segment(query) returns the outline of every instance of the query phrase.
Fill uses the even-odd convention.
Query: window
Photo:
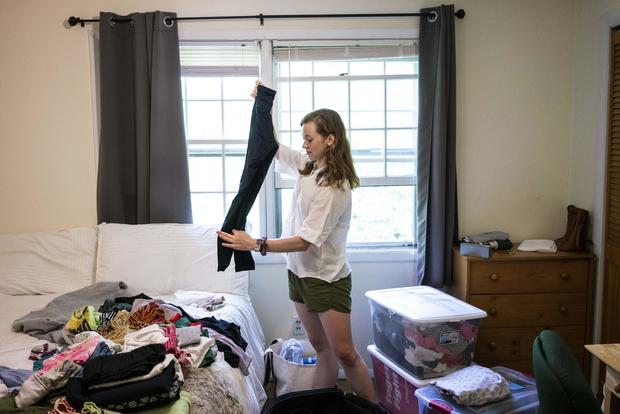
[[[217,45],[201,43],[185,43],[180,46],[184,113],[189,156],[190,183],[194,223],[219,224],[223,222],[225,215],[237,192],[245,158],[253,100],[249,95],[259,74],[258,48],[254,45]],[[256,202],[248,217],[252,234],[259,235],[259,206]]]
[[[338,111],[347,127],[356,169],[361,181],[361,187],[353,192],[353,216],[348,239],[349,245],[412,245],[414,241],[414,177],[416,154],[418,64],[413,42],[393,42],[358,42],[348,45],[334,43],[318,44],[299,43],[291,44],[278,43],[274,48],[275,72],[277,88],[277,127],[279,140],[295,149],[301,150],[302,142],[300,121],[306,113],[324,106]],[[276,187],[280,208],[279,229],[288,212],[294,181],[285,176],[276,176]]]
[[[279,141],[301,151],[302,142],[300,121],[305,114],[317,108],[327,107],[338,111],[344,120],[351,144],[357,172],[361,180],[361,187],[353,191],[353,215],[348,243],[353,246],[412,246],[415,242],[414,219],[415,194],[414,181],[416,156],[418,68],[416,46],[413,41],[390,40],[355,42],[273,42],[273,61],[260,61],[259,47],[251,41],[246,44],[187,42],[180,44],[184,113],[189,155],[190,182],[194,223],[221,224],[237,191],[244,164],[253,99],[248,95],[260,73],[274,73],[271,83],[277,90],[274,122]],[[258,238],[266,229],[279,235],[290,205],[295,180],[274,173],[267,178],[263,205],[276,206],[260,213],[258,198],[248,217],[251,235]]]

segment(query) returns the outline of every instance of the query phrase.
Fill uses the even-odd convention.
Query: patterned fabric
[[[81,414],[80,410],[76,410],[67,400],[65,396],[57,399],[54,403],[54,408],[48,412],[50,414]]]
[[[101,313],[95,311],[94,307],[89,305],[75,310],[70,318],[66,323],[65,328],[72,332],[95,331],[99,325],[101,320]]]
[[[477,365],[473,365],[468,367],[454,372],[446,376],[431,382],[445,393],[449,395],[454,401],[461,405],[469,406],[474,405],[482,405],[494,401],[498,401],[503,399],[510,394],[508,382],[499,374],[487,368]]]
[[[119,310],[116,315],[110,322],[108,326],[103,326],[103,325],[98,328],[98,332],[105,338],[119,344],[124,344],[124,338],[128,331],[129,327],[129,323],[128,321],[130,314],[129,312],[124,310]]]
[[[140,329],[146,326],[154,324],[164,324],[165,320],[164,311],[156,303],[152,302],[148,304],[137,309],[131,313],[128,320],[130,328],[135,329]]]

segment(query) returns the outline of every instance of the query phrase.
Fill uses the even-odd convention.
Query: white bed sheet
[[[225,297],[226,306],[212,312],[183,305],[184,309],[191,315],[200,318],[207,316],[211,316],[232,322],[240,326],[241,334],[248,344],[246,351],[252,359],[249,376],[243,376],[239,369],[232,369],[220,358],[216,359],[215,369],[223,375],[228,376],[227,380],[234,388],[246,413],[259,413],[267,398],[262,383],[264,376],[265,369],[263,357],[263,351],[265,347],[265,338],[257,316],[249,300],[243,296],[217,293]],[[18,369],[32,369],[32,362],[28,358],[33,347],[46,342],[21,332],[15,332],[10,328],[14,320],[34,310],[43,308],[53,299],[62,294],[30,295],[11,296],[0,293],[0,365]],[[173,303],[179,303],[178,299],[173,295],[155,297]],[[195,296],[200,294],[196,292],[191,292]]]

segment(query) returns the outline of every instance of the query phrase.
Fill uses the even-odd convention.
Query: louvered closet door
[[[604,269],[603,300],[601,343],[620,343],[620,337],[620,32],[619,28],[615,28],[612,32],[611,52],[610,57],[610,74],[608,135],[606,185],[606,211],[604,220],[605,242],[605,252],[603,260]]]

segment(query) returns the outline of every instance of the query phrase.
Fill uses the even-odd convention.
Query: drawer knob
[[[568,273],[564,272],[560,275],[561,280],[568,280],[570,275]]]
[[[496,308],[490,308],[489,310],[489,314],[493,316],[494,316],[498,313]]]
[[[496,349],[497,345],[494,341],[492,341],[487,344],[488,348],[492,350]]]
[[[568,310],[567,307],[563,306],[562,305],[559,309],[559,312],[563,314],[566,314]]]
[[[490,279],[494,281],[497,281],[499,278],[500,277],[496,274],[494,273],[490,275]]]

